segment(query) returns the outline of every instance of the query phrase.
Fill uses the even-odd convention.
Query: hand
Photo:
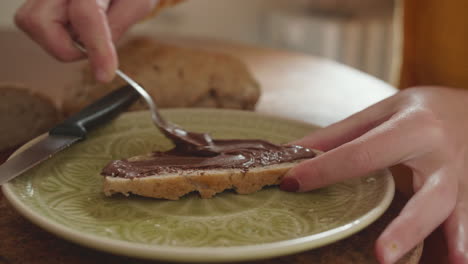
[[[403,164],[411,168],[413,175],[413,186],[415,194],[406,205],[398,217],[385,229],[376,242],[376,256],[381,263],[394,263],[431,233],[436,228],[443,223],[448,245],[451,264],[468,264],[468,91],[431,87],[423,87],[405,90],[354,115],[308,136],[294,143],[326,151],[325,153],[313,159],[302,162],[288,173],[280,186],[284,191],[306,191],[318,188],[350,178],[362,176],[374,171],[398,164]]]
[[[149,14],[158,1],[156,0],[38,0],[27,0],[17,12],[15,18],[16,24],[48,52],[59,60],[67,62],[80,59],[84,55],[73,45],[74,35],[84,45],[88,52],[89,59],[97,80],[107,82],[112,79],[118,66],[118,62],[114,44],[130,26]]]

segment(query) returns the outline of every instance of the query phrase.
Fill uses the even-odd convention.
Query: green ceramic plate
[[[105,197],[101,191],[102,177],[98,174],[105,164],[111,160],[168,148],[172,145],[153,126],[148,112],[126,113],[106,126],[92,133],[86,141],[78,143],[4,186],[3,190],[6,197],[17,210],[33,222],[52,233],[85,246],[118,254],[151,259],[191,262],[212,262],[250,260],[285,255],[325,245],[353,234],[376,220],[389,205],[394,193],[394,185],[391,175],[386,171],[306,193],[288,193],[280,191],[277,187],[270,187],[252,195],[239,195],[228,191],[210,199],[201,199],[194,193],[178,201],[168,201],[131,196],[127,198],[122,196]],[[216,138],[262,138],[278,143],[285,143],[310,133],[316,127],[302,123],[240,111],[182,109],[163,111],[166,118],[190,130],[210,133]]]

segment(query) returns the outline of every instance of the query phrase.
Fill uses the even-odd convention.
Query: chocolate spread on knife
[[[165,128],[164,134],[175,143],[175,148],[166,152],[155,152],[145,158],[137,160],[116,160],[109,163],[103,170],[101,174],[105,176],[109,176],[127,178],[144,177],[164,173],[169,173],[184,170],[232,169],[241,169],[245,171],[251,168],[276,164],[315,157],[315,153],[310,149],[295,145],[281,146],[262,140],[243,140],[239,139],[225,140],[214,140],[207,134],[195,133],[186,131],[178,127]]]

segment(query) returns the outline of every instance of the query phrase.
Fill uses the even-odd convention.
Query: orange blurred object
[[[466,12],[468,9],[468,1],[464,0],[404,0],[404,26],[403,59],[400,87],[404,88],[421,85],[437,85],[461,88],[468,88],[468,43],[468,17]]]
[[[162,9],[173,6],[182,2],[186,0],[160,0],[159,2],[153,10],[149,15],[149,17],[152,17],[158,14]]]

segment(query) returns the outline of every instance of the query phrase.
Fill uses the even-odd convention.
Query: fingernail
[[[291,192],[295,192],[299,190],[299,183],[295,178],[289,177],[288,178],[284,178],[283,180],[280,184],[280,189],[284,191]]]
[[[97,69],[96,74],[96,79],[100,82],[101,82],[105,83],[110,81],[110,77],[108,73],[106,73],[108,72],[102,69]]]
[[[394,242],[390,242],[385,249],[384,256],[385,263],[395,263],[400,257],[400,247]]]

